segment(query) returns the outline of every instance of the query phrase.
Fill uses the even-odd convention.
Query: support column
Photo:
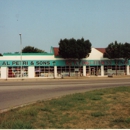
[[[86,76],[86,66],[83,66],[83,76]]]
[[[1,79],[7,79],[8,77],[8,68],[6,67],[1,67]]]
[[[105,66],[101,65],[101,76],[104,76],[104,67]]]
[[[54,78],[58,77],[57,76],[57,66],[54,66]]]
[[[35,76],[34,66],[29,66],[28,69],[28,78],[34,78]]]
[[[126,65],[126,75],[130,75],[129,65]]]

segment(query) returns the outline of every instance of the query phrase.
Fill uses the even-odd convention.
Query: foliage
[[[44,53],[45,51],[39,49],[31,46],[27,46],[23,48],[22,53]]]
[[[120,58],[124,59],[126,64],[127,64],[129,59],[130,59],[130,44],[126,42],[125,44],[119,43],[118,44],[116,40],[115,43],[110,43],[106,49],[106,52],[104,53],[104,57],[111,59],[115,59],[116,69],[116,76],[117,74],[117,62],[116,61]]]
[[[123,44],[121,43],[117,43],[117,41],[114,42],[116,43],[110,43],[106,49],[106,52],[104,53],[104,57],[106,57],[110,59],[116,59],[121,58],[125,59],[125,61],[129,60],[130,58],[130,43],[127,43],[127,42]]]
[[[123,44],[121,43],[117,43],[117,41],[114,42],[116,43],[110,43],[106,49],[105,54],[104,52],[104,57],[111,59],[116,59],[123,58]]]
[[[84,58],[88,57],[90,52],[91,52],[91,44],[89,40],[84,40],[84,38],[76,40],[72,38],[73,39],[66,39],[62,40],[62,38],[59,43],[59,55],[64,58],[67,59],[78,59],[79,61],[83,58]]]
[[[4,56],[1,54],[0,52],[0,56]]]
[[[82,58],[84,58],[88,57],[90,52],[91,52],[91,44],[89,40],[84,40],[84,38],[83,38],[76,40],[73,38],[69,39],[65,39],[63,40],[61,39],[59,43],[59,55],[63,58],[71,60],[78,59],[79,63],[79,69],[80,67],[80,62]],[[69,76],[70,74],[70,64],[69,66]]]
[[[14,52],[15,54],[19,54],[21,52]]]
[[[125,42],[127,43],[123,44],[123,57],[125,60],[126,61],[130,59],[130,43]]]
[[[117,74],[117,60],[121,58],[124,58],[126,62],[128,58],[129,60],[130,56],[130,44],[126,43],[125,44],[119,43],[118,44],[116,40],[115,43],[110,43],[106,49],[105,54],[104,52],[104,57],[111,59],[114,59],[115,60],[116,68],[116,76]]]

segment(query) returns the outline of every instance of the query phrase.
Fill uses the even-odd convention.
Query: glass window
[[[46,66],[37,66],[39,67],[35,67],[35,77],[53,77],[54,75],[54,67]]]
[[[83,73],[83,67],[82,66],[79,68],[78,66],[62,66],[61,68],[60,66],[57,66],[57,74],[59,76],[63,75],[63,76],[69,76],[70,75],[70,76],[76,76],[77,75],[77,73],[80,73],[80,72]],[[76,68],[78,68],[78,70],[79,70],[78,72],[76,71]],[[81,71],[79,72],[79,71]]]
[[[28,67],[22,67],[22,69],[21,71],[21,67],[8,67],[8,77],[11,78],[20,78],[21,77],[21,73],[22,73],[22,77],[28,77]]]
[[[118,66],[113,65],[115,66],[104,66],[104,69],[105,75],[108,75],[109,73],[114,75],[118,74],[116,75],[123,75],[125,72],[125,66],[121,66],[117,65]]]

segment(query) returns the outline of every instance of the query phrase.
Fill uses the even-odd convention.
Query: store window
[[[82,67],[76,66],[64,66],[60,67],[62,66],[57,66],[57,75],[58,77],[63,76],[70,76],[83,75],[83,67],[81,66]]]
[[[43,67],[39,66],[37,67],[35,67],[35,77],[53,77],[54,75],[54,67],[46,66],[41,66]]]
[[[110,73],[112,69],[116,69],[112,66],[104,66],[104,75],[108,75],[109,71]]]
[[[119,75],[124,75],[125,73],[125,66],[124,65],[122,66],[118,65],[116,66],[104,66],[104,70],[105,74],[104,72],[105,75],[111,74],[116,75],[116,74]]]
[[[8,67],[8,77],[11,78],[20,78],[21,76],[21,72],[22,74],[22,77],[28,77],[28,67],[22,67],[22,72],[21,71],[21,67]]]

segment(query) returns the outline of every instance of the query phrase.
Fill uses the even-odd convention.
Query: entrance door
[[[91,67],[90,69],[91,71],[91,75],[95,75],[95,67]]]

